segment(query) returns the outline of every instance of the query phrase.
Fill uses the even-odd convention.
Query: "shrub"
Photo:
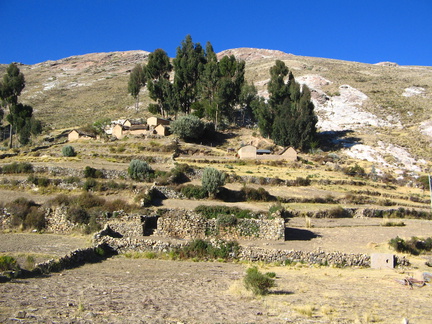
[[[19,269],[19,266],[15,258],[6,255],[2,255],[1,257],[0,255],[0,271],[10,271],[10,270],[14,271]]]
[[[34,207],[32,207],[26,217],[23,223],[25,229],[29,228],[33,228],[39,231],[45,228],[46,226],[45,212],[42,210],[38,208]]]
[[[25,222],[28,215],[37,209],[38,205],[36,204],[32,201],[21,197],[6,205],[6,206],[11,214],[12,214],[12,218],[11,222],[12,226],[17,226],[15,227],[22,225],[25,227]]]
[[[257,189],[248,187],[242,187],[241,192],[244,196],[246,201],[264,201],[266,202],[275,200],[275,197],[269,194],[269,192],[265,190],[265,189],[261,187]]]
[[[221,206],[210,206],[200,205],[195,208],[195,212],[199,213],[207,219],[216,218],[220,215],[233,215],[237,218],[244,218],[248,219],[253,218],[257,218],[258,216],[250,210],[246,209],[241,209],[237,207]]]
[[[193,198],[196,199],[204,199],[208,197],[208,193],[207,192],[203,187],[194,185],[187,185],[181,187],[180,192],[189,199]]]
[[[390,247],[391,247],[398,252],[407,253],[414,255],[418,255],[422,252],[427,251],[432,251],[432,236],[426,239],[422,239],[412,236],[410,240],[406,241],[401,238],[397,237],[390,240],[389,243]]]
[[[77,206],[73,206],[69,208],[67,216],[67,219],[73,223],[80,224],[88,224],[90,219],[90,217],[86,210],[84,208]]]
[[[13,163],[6,165],[3,166],[2,171],[2,172],[6,174],[15,173],[31,173],[33,172],[33,168],[32,164],[26,162],[22,162],[18,163],[17,162],[13,162]]]
[[[273,278],[269,276],[258,271],[257,267],[253,267],[248,269],[247,270],[246,275],[243,280],[244,281],[244,285],[246,289],[251,291],[255,295],[265,295],[269,293],[269,289],[276,286]]]
[[[226,241],[222,240],[214,244],[211,243],[211,242],[200,239],[196,239],[181,248],[177,249],[176,254],[182,259],[186,258],[209,259],[222,259],[226,260],[235,258],[239,251],[240,247],[238,243],[234,241]]]
[[[51,182],[50,179],[43,177],[35,177],[34,175],[30,175],[27,180],[28,182],[32,183],[37,186],[40,187],[47,187],[49,186]]]
[[[84,191],[97,190],[101,188],[101,185],[93,178],[89,178],[84,182],[83,187]]]
[[[231,227],[236,225],[237,223],[237,218],[235,215],[220,214],[217,218],[216,223],[219,228]]]
[[[89,166],[86,166],[84,170],[84,177],[87,178],[103,178],[103,172],[100,170],[93,168]]]
[[[128,169],[128,173],[130,177],[134,180],[139,181],[143,181],[150,178],[150,177],[153,173],[153,171],[147,162],[141,160],[135,159],[130,162]]]
[[[343,172],[348,175],[350,176],[357,177],[365,177],[366,174],[364,168],[361,167],[356,163],[354,166],[343,168]]]
[[[188,116],[183,116],[179,118],[171,123],[171,131],[176,135],[185,140],[190,141],[196,141],[201,139],[203,135],[204,131],[204,124],[197,116],[191,115],[186,115]]]
[[[76,153],[73,147],[69,145],[67,145],[62,148],[62,155],[65,157],[72,157],[76,156]]]
[[[217,192],[218,192],[220,187],[224,185],[225,181],[225,174],[214,168],[205,168],[203,172],[202,179],[202,185],[203,189],[207,191],[209,195],[214,197]]]

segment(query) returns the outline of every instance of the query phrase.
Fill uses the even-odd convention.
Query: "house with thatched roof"
[[[96,135],[85,132],[80,130],[74,129],[68,134],[68,140],[69,142],[73,141],[82,140],[87,140],[96,139]]]

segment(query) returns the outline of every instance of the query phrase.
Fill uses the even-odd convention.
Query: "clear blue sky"
[[[211,42],[216,52],[231,48],[252,47],[279,50],[297,55],[331,58],[368,63],[391,61],[403,65],[423,65],[432,66],[432,0],[295,0],[269,0],[265,1],[243,0],[216,0],[212,1],[184,0],[147,1],[129,0],[0,0],[0,22],[1,26],[0,49],[0,63],[21,62],[25,64],[33,64],[87,53],[134,50],[153,51],[158,48],[165,49],[170,57],[174,57],[178,46],[188,33],[195,42],[199,42],[204,46],[207,41]]]

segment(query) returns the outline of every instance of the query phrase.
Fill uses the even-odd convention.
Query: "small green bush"
[[[19,269],[19,266],[15,258],[6,255],[2,255],[1,257],[0,255],[0,271],[14,271]]]
[[[255,266],[251,268],[247,269],[246,275],[244,278],[244,285],[246,289],[252,291],[253,294],[257,296],[258,295],[262,296],[268,294],[270,289],[276,286],[275,282],[273,278],[266,274],[262,274]]]
[[[195,212],[199,213],[207,219],[216,218],[220,215],[233,215],[237,218],[244,218],[248,219],[252,218],[256,218],[259,216],[251,211],[252,210],[237,208],[239,207],[221,206],[220,205],[210,206],[200,205],[195,208]]]
[[[89,166],[86,166],[84,170],[84,177],[87,178],[103,178],[103,172],[100,170],[93,168]]]
[[[14,163],[8,164],[3,166],[2,171],[2,172],[6,174],[21,173],[31,173],[33,172],[33,168],[32,164],[25,162],[16,163],[18,162],[12,162]]]
[[[418,255],[423,252],[427,252],[432,251],[432,237],[426,238],[427,239],[422,239],[415,237],[411,237],[411,239],[407,241],[397,236],[397,237],[390,240],[388,245],[398,252],[405,253],[409,253],[413,255]]]
[[[72,157],[76,156],[76,153],[73,147],[69,145],[67,145],[62,148],[62,155],[65,157]]]
[[[248,187],[242,187],[241,192],[244,196],[246,201],[262,201],[266,202],[275,200],[275,197],[269,194],[269,192],[265,190],[265,189],[261,187],[257,189]]]
[[[130,162],[128,169],[128,173],[130,177],[134,180],[139,181],[143,181],[148,180],[153,173],[153,169],[149,166],[147,162],[141,160],[135,159]]]
[[[67,218],[67,219],[73,223],[78,224],[88,224],[90,219],[90,216],[84,208],[77,206],[73,206],[68,209]]]
[[[199,259],[222,259],[227,260],[235,258],[238,254],[240,247],[238,243],[234,241],[226,241],[222,240],[216,243],[217,244],[212,244],[211,242],[200,239],[197,239],[192,241],[183,247],[176,250],[175,253],[179,258],[184,259],[192,258]]]
[[[204,199],[208,197],[208,193],[207,192],[202,186],[191,185],[181,186],[180,192],[189,199]]]
[[[223,186],[225,182],[225,173],[221,172],[218,169],[208,167],[204,169],[202,177],[202,187],[208,192],[209,196],[215,196],[216,194],[219,190],[219,188]]]
[[[236,216],[235,215],[220,214],[217,218],[216,223],[219,228],[231,227],[236,225],[238,220]]]

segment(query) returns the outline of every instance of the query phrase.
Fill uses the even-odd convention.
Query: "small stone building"
[[[96,137],[95,135],[91,134],[79,130],[73,129],[68,135],[68,140],[69,142],[73,141],[82,140],[88,140],[95,139]]]

